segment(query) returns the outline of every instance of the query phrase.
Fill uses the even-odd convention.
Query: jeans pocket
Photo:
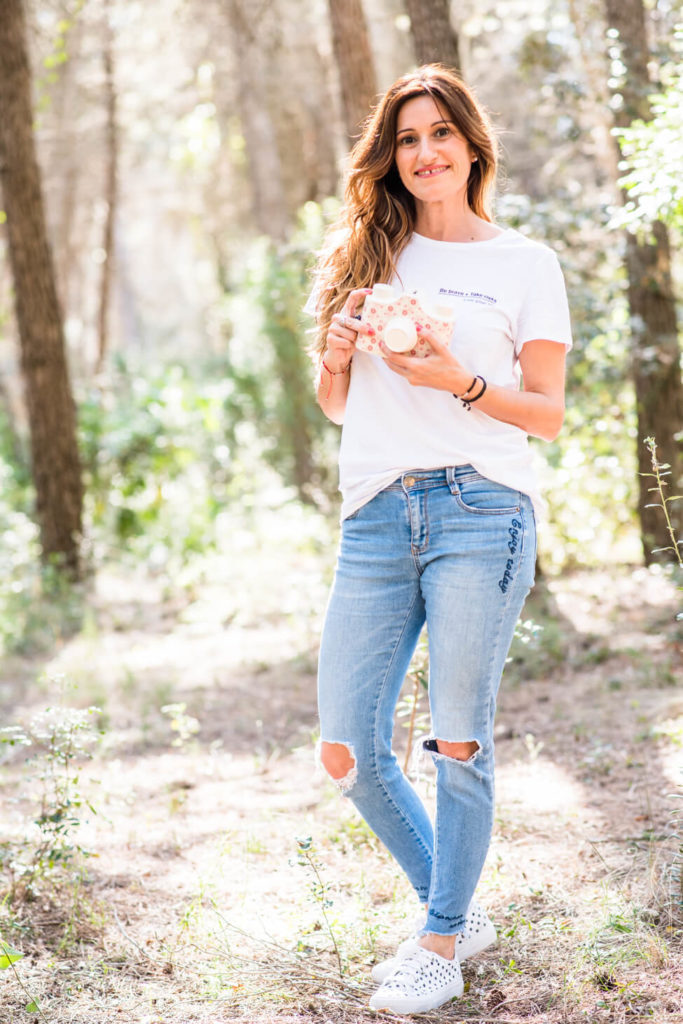
[[[470,473],[465,477],[454,480],[451,489],[459,506],[463,511],[479,515],[506,515],[518,513],[521,507],[521,492],[491,480],[477,473]]]

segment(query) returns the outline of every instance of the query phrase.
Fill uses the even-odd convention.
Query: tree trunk
[[[76,435],[75,410],[69,382],[62,323],[56,289],[54,267],[47,236],[40,177],[32,129],[31,80],[24,11],[21,0],[4,0],[0,22],[0,172],[7,222],[10,262],[13,275],[16,313],[21,347],[21,360],[30,428],[32,467],[43,556],[47,560],[57,557],[73,574],[78,571],[82,507],[82,485]]]
[[[243,0],[226,0],[225,9],[231,30],[230,41],[237,72],[237,87],[239,111],[249,165],[253,215],[258,231],[280,242],[286,237],[290,220],[284,185],[282,167],[277,145],[277,134],[269,106],[266,85],[268,77],[257,24],[244,7]]]
[[[460,70],[460,58],[458,37],[452,26],[450,18],[450,0],[406,0],[406,9],[410,18],[411,30],[417,62],[421,65],[433,62],[439,62]]]
[[[638,468],[640,474],[651,472],[650,457],[644,442],[649,435],[656,438],[660,460],[671,465],[670,494],[682,493],[683,455],[674,435],[683,433],[683,383],[680,370],[680,356],[668,234],[666,226],[658,221],[653,225],[652,238],[644,241],[628,231],[626,235],[626,264],[631,327],[632,369],[636,396],[638,432]],[[635,119],[648,119],[651,114],[648,96],[654,89],[649,77],[645,11],[641,0],[604,0],[608,27],[619,36],[609,42],[609,54],[612,64],[610,80],[615,122],[618,127],[628,126]],[[639,512],[645,560],[647,564],[658,558],[651,553],[654,548],[666,547],[670,542],[661,509],[645,507],[655,500],[650,491],[651,477],[639,475]],[[669,507],[679,537],[683,524],[683,501]]]
[[[358,137],[361,124],[377,101],[378,93],[371,47],[361,0],[328,0],[334,55],[339,72],[344,120],[350,142]]]
[[[103,60],[106,103],[106,173],[105,194],[107,207],[104,227],[102,272],[98,318],[98,348],[95,372],[99,373],[103,368],[109,346],[109,326],[111,285],[114,266],[114,226],[116,214],[118,194],[118,148],[117,125],[117,98],[114,74],[113,35],[109,14],[109,0],[105,0],[104,13],[104,27]]]
[[[75,227],[81,199],[80,184],[84,171],[82,154],[74,131],[80,109],[80,98],[77,80],[83,40],[83,18],[77,16],[68,34],[68,60],[60,66],[58,81],[52,89],[54,116],[54,127],[51,132],[53,142],[44,158],[46,166],[50,166],[52,179],[55,184],[53,198],[46,194],[47,211],[55,213],[55,222],[50,231],[60,303],[63,315],[68,316],[71,309],[78,309],[81,299],[76,288],[81,289],[83,276],[78,267],[80,257],[79,241]]]

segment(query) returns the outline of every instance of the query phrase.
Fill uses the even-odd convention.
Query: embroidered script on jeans
[[[517,520],[513,518],[508,534],[509,535],[508,548],[512,557],[516,553],[518,546],[520,532],[522,528],[522,524]],[[513,578],[513,573],[514,559],[511,557],[506,560],[506,567],[502,579],[497,582],[502,592],[506,593],[509,585]]]

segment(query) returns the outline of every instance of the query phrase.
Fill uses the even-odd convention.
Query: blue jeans
[[[535,521],[529,497],[483,477],[468,465],[453,468],[405,473],[343,522],[340,549],[322,637],[319,665],[319,706],[322,742],[345,745],[354,765],[338,784],[405,871],[421,902],[429,905],[425,932],[451,935],[461,930],[489,848],[494,806],[494,755],[493,728],[497,691],[519,613],[533,582],[535,562]],[[404,774],[391,748],[395,706],[424,622],[429,629],[429,696],[433,739],[424,742],[437,768],[435,821],[433,826],[420,798]],[[478,744],[473,757],[463,762],[438,751],[436,741]]]

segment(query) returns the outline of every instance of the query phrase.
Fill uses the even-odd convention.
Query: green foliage
[[[200,723],[196,718],[187,714],[187,706],[184,701],[163,706],[160,711],[169,717],[170,728],[176,734],[172,742],[173,747],[182,747],[194,736],[200,731]]]
[[[26,1013],[38,1013],[44,1021],[46,1019],[39,1004],[31,995],[21,978],[15,966],[18,961],[23,958],[24,954],[14,948],[4,941],[0,934],[0,970],[11,969],[24,992],[29,999],[29,1003],[25,1007]]]
[[[334,905],[329,884],[322,877],[321,868],[316,856],[315,846],[311,837],[297,838],[298,864],[309,871],[312,877],[310,884],[310,896],[319,909],[322,916],[336,956],[340,977],[344,972],[340,951],[335,932],[327,912]]]
[[[312,364],[306,353],[306,337],[302,308],[310,288],[310,266],[322,238],[325,224],[333,214],[336,203],[332,201],[322,205],[307,202],[300,212],[299,224],[290,241],[278,245],[262,237],[251,244],[240,272],[225,297],[224,312],[231,334],[229,346],[229,370],[237,389],[247,399],[246,410],[261,445],[261,454],[269,464],[277,468],[285,483],[294,487],[300,500],[328,504],[330,492],[336,487],[336,474],[333,469],[337,432],[322,415],[315,401]]]
[[[655,438],[649,437],[645,439],[645,443],[650,453],[653,472],[647,474],[654,482],[654,486],[648,488],[659,500],[646,507],[656,507],[662,509],[671,543],[666,547],[654,550],[653,553],[666,552],[671,552],[679,568],[683,569],[683,541],[679,541],[676,536],[671,519],[669,507],[673,502],[683,500],[683,495],[673,495],[667,494],[665,489],[668,485],[666,478],[671,476],[671,469],[668,464],[659,462],[657,455]]]
[[[18,895],[35,894],[43,881],[62,875],[88,853],[79,843],[77,837],[84,808],[96,813],[80,789],[80,773],[82,764],[92,757],[92,749],[98,738],[97,720],[101,710],[96,707],[78,709],[62,705],[48,708],[33,717],[27,727],[11,726],[0,729],[0,745],[31,748],[31,753],[25,762],[28,776],[38,786],[36,816],[23,837],[3,859],[11,879],[10,894],[15,899]],[[63,687],[63,681],[55,680]]]
[[[652,118],[648,121],[636,120],[627,128],[614,129],[623,158],[620,168],[624,173],[619,183],[629,194],[629,200],[616,217],[617,224],[630,228],[643,228],[657,220],[662,220],[679,230],[683,229],[683,180],[681,176],[681,167],[683,163],[683,26],[679,26],[675,41],[676,60],[661,69],[662,90],[651,97]]]
[[[42,63],[44,70],[36,75],[36,105],[39,112],[44,112],[50,107],[52,99],[50,90],[57,84],[59,77],[59,72],[70,59],[69,46],[70,36],[74,29],[78,18],[85,4],[85,0],[73,0],[68,5],[68,11],[67,16],[58,18],[52,27],[54,32],[49,44],[49,50],[43,58]]]
[[[532,439],[543,491],[548,504],[548,520],[539,534],[541,565],[550,572],[577,565],[603,564],[606,550],[622,561],[640,557],[635,516],[637,475],[635,444],[637,436],[635,401],[629,366],[629,315],[620,245],[605,248],[604,241],[609,226],[610,208],[594,208],[569,188],[538,204],[525,195],[503,195],[496,206],[499,220],[539,240],[546,240],[558,254],[567,283],[575,346],[567,358],[566,421],[558,439],[550,444]]]
[[[214,520],[226,502],[239,465],[230,442],[232,382],[216,367],[206,366],[199,372],[177,364],[150,372],[132,371],[121,360],[110,390],[90,392],[80,404],[81,446],[87,489],[86,510],[97,555],[124,549],[161,567],[170,561],[182,566],[193,553],[204,551],[212,545]]]
[[[21,959],[24,954],[18,951],[0,939],[0,970],[9,968],[14,963]]]

